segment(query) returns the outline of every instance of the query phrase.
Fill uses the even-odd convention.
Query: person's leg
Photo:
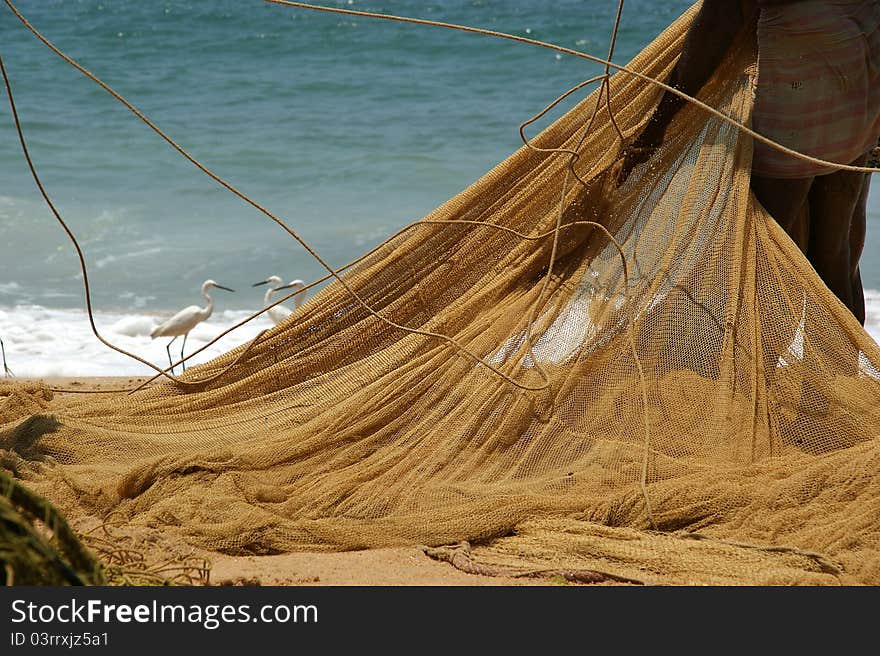
[[[751,181],[751,187],[757,199],[768,212],[782,227],[803,252],[807,253],[809,230],[807,207],[807,203],[813,178],[780,179],[753,175]]]
[[[857,265],[852,282],[853,313],[864,328],[866,317],[864,293],[859,269]]]
[[[810,262],[823,281],[859,320],[864,321],[864,307],[858,261],[864,242],[864,216],[859,214],[858,204],[863,191],[867,199],[864,174],[845,171],[836,172],[816,177],[809,194],[810,236],[807,254]],[[837,432],[836,438],[842,446],[853,443],[859,432],[847,415],[833,383],[835,374],[856,376],[859,369],[859,350],[855,344],[842,344],[837,340],[828,340],[829,330],[825,312],[815,305],[816,299],[808,296],[806,309],[803,377],[797,415],[789,426],[794,443],[808,451],[820,449],[809,437],[821,431],[822,422],[831,422]],[[866,158],[859,158],[853,164],[862,165]]]
[[[856,224],[862,220],[857,214],[857,205],[862,195],[865,177],[863,173],[848,171],[839,171],[815,178],[809,197],[810,221],[810,236],[807,256],[814,268],[828,287],[856,317],[857,309],[853,296],[853,282],[863,241],[864,227]],[[855,159],[854,165],[863,165],[867,159],[867,154]],[[858,253],[850,249],[854,245]]]
[[[865,322],[865,308],[864,295],[860,273],[859,262],[865,242],[866,228],[866,211],[871,175],[865,173],[861,194],[856,204],[852,219],[850,230],[850,249],[853,312],[863,326]]]
[[[805,255],[808,247],[809,227],[809,193],[813,178],[786,179],[766,177],[752,174],[751,187],[756,198],[778,224],[782,227]],[[762,346],[765,370],[770,374],[776,371],[780,357],[787,357],[786,353],[801,333],[802,328],[798,327],[796,322],[792,325],[786,322],[776,323],[777,326],[784,326],[782,335],[769,336]],[[797,305],[799,314],[801,299],[791,299],[791,302]],[[785,334],[785,330],[791,330],[790,334]]]

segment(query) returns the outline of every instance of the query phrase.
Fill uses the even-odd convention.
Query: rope
[[[275,222],[306,249],[309,254],[370,314],[393,328],[446,342],[476,362],[486,367],[512,385],[524,391],[540,391],[549,388],[549,379],[534,353],[533,334],[534,323],[549,286],[558,249],[559,237],[569,179],[572,175],[583,184],[588,184],[574,171],[574,163],[580,156],[577,150],[571,152],[565,179],[562,188],[548,267],[535,303],[530,312],[523,343],[542,382],[538,387],[524,385],[472,352],[453,338],[439,333],[406,327],[382,316],[369,305],[300,236],[275,215],[202,164],[117,92],[60,50],[30,24],[9,0],[4,0],[8,7],[29,30],[58,56],[94,82],[127,108],[179,153],[205,174]],[[130,391],[136,392],[163,375],[177,384],[192,386],[205,384],[221,377],[247,355],[264,333],[259,334],[233,362],[220,372],[209,378],[196,381],[184,381],[133,354],[110,343],[99,334],[95,325],[90,297],[90,291],[84,257],[73,233],[62,219],[43,188],[27,153],[24,140],[16,114],[16,125],[30,169],[45,200],[76,248],[83,275],[89,321],[93,332],[100,341],[115,350],[149,366],[160,373]],[[632,332],[634,320],[626,258],[621,246],[605,226],[595,222],[584,222],[600,229],[614,245],[622,260],[626,301],[631,320],[628,331],[633,355],[639,376],[644,406],[646,459],[650,433],[647,415],[647,393],[644,375]],[[612,122],[622,141],[623,135],[613,116],[609,75],[623,8],[623,0],[619,1],[604,72],[598,98],[591,117],[578,143],[578,148],[582,145],[596,118],[603,95],[603,90],[607,89],[606,104]],[[291,294],[252,314],[237,326],[241,326],[295,294]],[[552,103],[541,115],[545,114],[565,97],[590,83],[589,79]],[[642,487],[652,524],[653,516],[645,488],[645,468],[643,468]],[[201,352],[196,351],[169,366],[170,370]],[[511,370],[520,362],[520,358],[511,358],[510,365]],[[519,131],[526,146],[532,146],[523,136],[524,124]],[[221,335],[201,348],[206,348],[222,337]],[[12,93],[7,81],[7,92],[12,103]],[[300,3],[277,3],[296,6]],[[377,249],[391,241],[385,240]],[[350,13],[347,9],[340,13]]]
[[[236,188],[203,165],[117,92],[60,50],[31,25],[9,0],[4,0],[9,8],[29,30],[58,56],[101,87],[113,97],[125,106],[164,140],[200,170],[221,185],[271,219],[304,247],[310,255],[324,267],[368,313],[392,327],[406,332],[442,340],[491,370],[512,384],[524,390],[535,391],[545,389],[550,384],[542,371],[544,384],[537,388],[522,385],[458,343],[455,339],[441,334],[406,327],[383,317],[365,302],[360,297],[303,239],[267,209]],[[110,343],[99,334],[95,325],[90,298],[90,290],[83,255],[74,235],[61,218],[39,181],[28,156],[29,165],[44,198],[74,244],[78,254],[83,275],[89,321],[94,334],[105,345],[146,365],[160,373],[148,382],[163,375],[178,384],[190,384],[168,373],[175,366],[194,356],[195,352],[176,362],[167,369],[160,369],[151,363]],[[251,315],[244,323],[249,321],[293,295],[293,293]],[[246,355],[246,350],[228,369]],[[7,91],[12,103],[11,90],[7,82]],[[193,384],[201,385],[210,380],[202,380]],[[22,147],[26,149],[23,139],[20,135]],[[218,337],[203,348],[210,346]]]
[[[160,369],[151,363],[138,356],[118,347],[107,340],[100,334],[94,321],[88,273],[82,249],[73,233],[58,211],[45,189],[37,173],[30,155],[22,130],[6,68],[0,56],[0,67],[15,126],[24,157],[34,180],[42,196],[53,214],[72,242],[77,254],[83,278],[88,317],[92,331],[98,340],[111,349],[136,360],[158,371],[176,383],[185,386],[200,385],[210,382],[226,372],[239,362],[250,350],[262,336],[265,330],[258,334],[239,357],[224,370],[212,377],[196,381],[184,381]]]
[[[179,153],[209,177],[271,219],[297,241],[328,271],[328,275],[320,280],[336,279],[351,296],[370,314],[393,328],[409,333],[437,339],[448,343],[459,351],[498,375],[510,384],[524,391],[540,391],[549,388],[549,380],[544,371],[536,361],[534,367],[544,381],[537,387],[522,384],[460,344],[453,338],[439,333],[406,327],[382,316],[366,303],[339,275],[341,271],[330,267],[301,237],[267,209],[236,188],[209,169],[184,149],[139,110],[116,91],[59,49],[33,26],[17,9],[10,0],[3,1],[27,29],[59,57],[98,85],[129,110]],[[90,289],[85,268],[84,257],[73,233],[63,221],[38,181],[42,195],[74,244],[79,257],[86,291],[87,310],[92,331],[101,342],[114,350],[130,357],[156,370],[158,374],[133,390],[113,390],[134,392],[162,376],[180,385],[202,385],[215,379],[230,369],[249,352],[256,342],[251,342],[246,350],[229,367],[210,379],[186,382],[168,373],[175,366],[184,362],[211,345],[225,335],[295,295],[290,294],[252,314],[199,349],[171,365],[166,369],[162,369],[110,343],[99,334],[95,325],[90,299]],[[625,257],[620,246],[604,226],[593,221],[592,225],[604,231],[617,249],[625,265]],[[555,256],[559,223],[557,219],[557,227],[554,231],[554,244],[551,257]],[[532,321],[530,317],[526,341],[531,353],[531,340],[530,336]],[[389,238],[377,246],[373,252],[390,243]],[[7,91],[12,102],[11,90],[7,83]],[[30,164],[32,173],[37,180],[35,169]],[[546,287],[546,280],[540,296],[540,300]],[[487,222],[486,226],[499,227]],[[19,137],[25,149],[23,137]]]
[[[813,157],[787,147],[760,134],[728,115],[662,81],[606,59],[550,43],[497,31],[444,22],[419,19],[388,14],[383,14],[335,8],[286,0],[262,0],[269,3],[317,11],[349,15],[444,28],[520,42],[549,49],[600,64],[635,77],[665,90],[701,108],[715,117],[722,120],[767,145],[780,151],[807,162],[835,169],[867,173],[880,172],[880,168],[855,166],[825,160]],[[4,0],[8,5],[10,0]]]
[[[283,221],[267,209],[202,164],[116,91],[60,50],[30,24],[9,0],[3,0],[6,4],[27,29],[62,59],[98,85],[126,107],[173,148],[205,174],[272,220],[306,249],[309,254],[372,316],[393,328],[406,332],[444,341],[465,355],[494,372],[509,383],[525,391],[539,391],[547,388],[550,384],[545,373],[536,366],[544,382],[538,387],[523,385],[478,356],[449,336],[428,331],[406,327],[382,316],[360,297],[337,272],[293,230]],[[176,383],[186,385],[184,381],[166,372],[196,354],[191,354],[163,370],[137,356],[109,343],[98,334],[95,327],[87,290],[87,309],[92,330],[102,343],[149,366]],[[265,307],[249,316],[246,323],[269,309]],[[69,237],[75,241],[73,234],[62,222]],[[77,250],[83,266],[82,252],[77,244]],[[209,381],[197,381],[198,386]],[[56,217],[61,218],[50,204]],[[84,284],[88,289],[88,284],[84,277]],[[277,301],[282,302],[291,295]]]
[[[603,88],[607,81],[607,71],[612,68],[629,74],[660,87],[702,108],[714,116],[738,128],[770,146],[810,162],[847,170],[867,172],[878,172],[880,168],[858,167],[830,162],[802,154],[787,148],[755,132],[741,123],[698,100],[656,79],[610,61],[613,50],[623,4],[619,4],[608,60],[545,42],[495,31],[429,20],[335,8],[283,0],[263,0],[270,3],[312,10],[440,27],[512,40],[551,49],[602,64],[606,67],[606,76],[603,80]],[[10,0],[3,0],[12,12],[32,33],[58,56],[96,83],[125,106],[177,151],[210,177],[272,219],[299,242],[330,273],[320,281],[335,277],[349,293],[368,311],[382,321],[398,329],[447,341],[457,348],[465,350],[450,337],[404,327],[386,319],[370,308],[338,275],[343,269],[333,270],[297,235],[279,219],[201,164],[120,95],[102,81],[61,51],[29,23]],[[294,295],[290,294],[281,298],[220,335],[197,351],[173,364],[180,364],[214,343],[226,334]],[[516,386],[525,389],[546,389],[546,384],[538,388],[530,388],[516,383],[487,363],[482,363]],[[573,163],[569,163],[573,173],[582,183],[587,184],[573,170]],[[115,349],[140,361],[138,357],[119,349]],[[176,378],[167,375],[167,369],[159,373],[179,382]],[[385,245],[386,240],[370,253]],[[588,84],[583,82],[575,90]],[[592,119],[598,110],[598,101]],[[154,370],[159,368],[147,363]]]
[[[728,540],[709,536],[698,532],[680,531],[675,534],[687,539],[706,541],[747,549],[771,553],[791,554],[803,557],[816,563],[822,572],[834,575],[839,578],[845,573],[844,568],[827,557],[820,553],[805,550],[795,547],[768,545],[758,545],[740,541]]]
[[[559,232],[565,208],[565,198],[570,178],[573,177],[586,187],[590,184],[578,175],[574,167],[575,163],[580,157],[579,151],[591,130],[599,111],[605,90],[606,106],[610,120],[623,143],[624,137],[614,117],[614,113],[610,103],[611,91],[609,80],[610,61],[613,56],[625,0],[619,0],[615,19],[610,40],[609,51],[603,75],[585,81],[565,93],[554,101],[538,115],[521,126],[519,132],[526,146],[538,150],[526,140],[523,131],[526,124],[537,120],[573,92],[598,79],[602,79],[596,102],[591,116],[574,150],[568,151],[570,155],[561,193],[550,259],[539,296],[531,312],[524,342],[528,345],[528,353],[537,369],[538,365],[531,340],[533,325],[541,302],[549,286],[558,248]],[[644,450],[640,478],[640,486],[646,506],[646,512],[652,527],[656,527],[652,506],[647,489],[647,477],[651,430],[648,415],[648,394],[644,371],[634,338],[635,321],[629,284],[629,276],[626,260],[620,245],[603,226],[604,231],[614,244],[620,254],[623,263],[624,289],[629,320],[627,328],[627,333],[640,385],[640,390],[643,406]],[[609,145],[608,151],[614,146]]]
[[[635,585],[645,585],[641,581],[601,571],[589,569],[517,569],[491,566],[476,562],[473,558],[470,544],[466,541],[453,546],[443,546],[434,548],[426,546],[421,547],[422,552],[428,557],[441,562],[445,562],[457,569],[467,574],[490,577],[560,579],[573,583],[592,584],[614,582]]]

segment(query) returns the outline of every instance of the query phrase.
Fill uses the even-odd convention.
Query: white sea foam
[[[13,307],[0,307],[0,338],[3,342],[8,366],[17,377],[132,375],[152,374],[153,370],[139,362],[116,352],[101,343],[92,333],[86,313],[82,310],[52,309],[34,305],[20,305]],[[159,366],[167,366],[166,338],[151,339],[149,335],[152,328],[168,316],[143,313],[122,314],[101,312],[94,315],[99,332],[106,340]],[[186,352],[190,353],[205,344],[221,332],[248,316],[248,311],[217,311],[208,321],[196,326],[187,339]],[[273,325],[267,317],[261,316],[225,337],[189,361],[188,365],[207,361],[251,339],[260,331]],[[182,339],[178,339],[171,348],[172,354],[177,359]]]

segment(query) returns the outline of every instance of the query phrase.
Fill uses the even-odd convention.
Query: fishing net
[[[802,254],[750,193],[751,136],[690,104],[676,116],[658,153],[617,186],[621,141],[641,132],[663,90],[624,72],[611,76],[606,100],[593,93],[481,179],[354,265],[327,287],[245,353],[243,347],[186,372],[190,382],[224,374],[201,385],[158,384],[129,395],[85,396],[60,405],[44,390],[6,386],[0,411],[0,446],[16,461],[20,476],[72,516],[122,516],[130,525],[176,532],[192,545],[234,554],[265,554],[298,550],[345,550],[401,545],[443,546],[486,571],[594,571],[646,583],[880,583],[880,350],[821,281]],[[757,71],[754,30],[745,30],[698,98],[748,125]],[[666,80],[676,61],[696,5],[647,46],[628,66],[645,75]],[[568,154],[540,149],[577,151],[573,176]]]

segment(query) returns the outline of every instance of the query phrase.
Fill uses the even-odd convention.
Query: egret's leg
[[[169,363],[171,369],[171,373],[174,374],[174,370],[172,357],[170,353],[170,347],[176,339],[177,337],[176,335],[166,346],[166,351],[168,355]]]
[[[9,377],[15,374],[8,368],[5,355],[5,347],[3,343],[2,339],[0,339],[0,352],[2,352],[2,357],[4,373],[5,377]]]
[[[188,333],[183,336],[183,343],[180,354],[183,370],[185,373],[186,367],[184,359],[184,354],[185,344],[188,334]]]

